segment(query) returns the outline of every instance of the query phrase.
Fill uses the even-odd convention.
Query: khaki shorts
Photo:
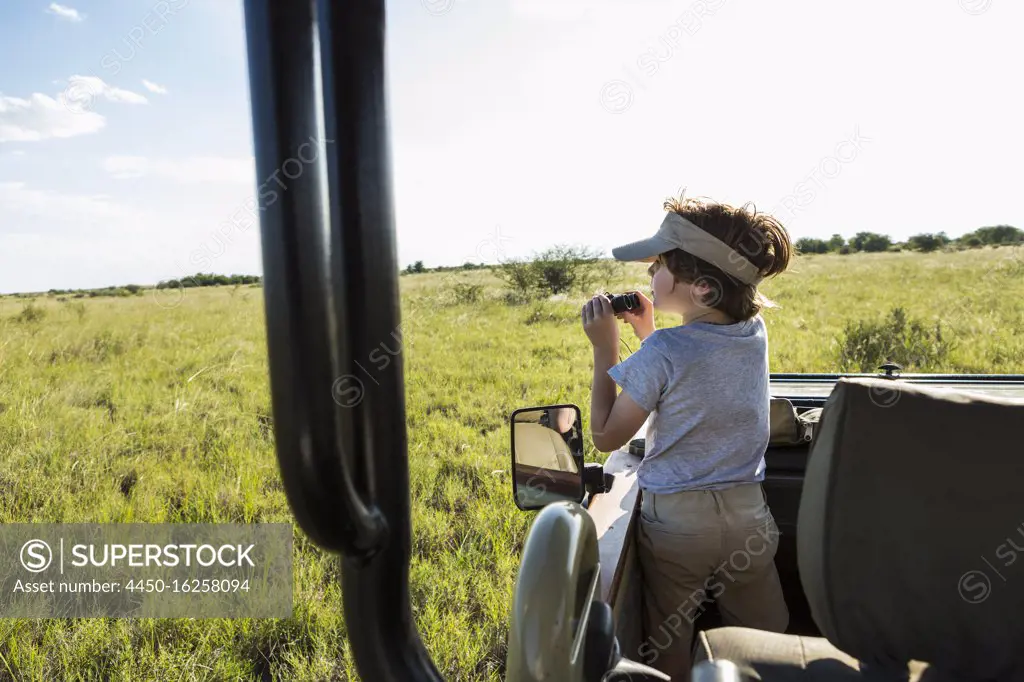
[[[638,652],[639,660],[681,680],[688,680],[695,620],[714,600],[726,624],[780,632],[787,627],[789,617],[774,560],[778,546],[779,530],[767,504],[761,484],[755,483],[714,491],[688,491],[670,494],[643,493],[638,546],[644,581],[644,608],[645,638]]]

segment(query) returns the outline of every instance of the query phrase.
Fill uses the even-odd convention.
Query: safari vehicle
[[[1024,464],[1018,432],[1024,423],[1024,376],[902,376],[889,366],[886,377],[773,375],[772,392],[801,411],[825,407],[812,441],[768,448],[766,491],[782,535],[777,561],[791,613],[790,632],[784,635],[717,626],[712,609],[700,616],[695,679],[1024,679],[1024,561],[1015,564],[1024,541],[1020,534]],[[415,629],[409,601],[410,499],[402,371],[382,373],[356,406],[342,409],[331,397],[335,378],[355,373],[355,364],[400,325],[384,72],[384,2],[307,2],[245,0],[257,173],[268,178],[313,135],[333,140],[324,161],[259,210],[274,424],[279,464],[289,503],[305,533],[321,547],[341,555],[343,600],[351,645],[360,676],[374,682],[441,680]],[[513,465],[527,467],[513,479],[514,503],[539,510],[525,545],[511,610],[507,679],[515,682],[667,679],[645,664],[644,645],[652,635],[639,629],[642,576],[636,561],[638,455],[617,451],[601,466],[583,462],[580,414],[574,405],[518,409],[511,417]],[[516,424],[563,425],[567,409],[572,420],[567,434],[560,425],[548,452],[533,450],[544,439],[520,440]]]

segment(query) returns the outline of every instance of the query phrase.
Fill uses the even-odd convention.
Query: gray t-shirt
[[[724,326],[700,322],[656,331],[648,337],[635,353],[609,370],[609,374],[637,404],[652,412],[648,420],[645,455],[637,474],[642,489],[654,493],[671,493],[686,490],[714,490],[764,480],[765,467],[764,456],[769,439],[769,411],[770,397],[766,327],[760,315],[746,321]]]

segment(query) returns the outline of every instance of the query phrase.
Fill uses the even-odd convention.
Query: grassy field
[[[53,297],[24,298],[0,297],[0,522],[290,522],[291,518],[277,473],[270,412],[261,288],[188,289],[179,306],[163,308],[150,296],[57,300]],[[521,547],[532,516],[513,507],[509,483],[507,415],[516,407],[569,401],[589,412],[590,352],[578,320],[583,295],[518,305],[505,304],[500,283],[491,272],[408,275],[402,278],[403,341],[412,481],[414,536],[411,574],[415,616],[427,647],[448,680],[499,680],[503,669],[507,614]],[[897,306],[926,330],[941,322],[941,338],[918,371],[1024,373],[1024,254],[1005,248],[925,255],[898,253],[800,257],[791,271],[763,288],[781,307],[767,312],[772,370],[789,372],[836,371],[847,323],[884,319]],[[286,620],[0,620],[0,679],[35,680],[111,679],[121,680],[354,679],[341,610],[337,563],[311,544],[295,527],[294,617]],[[610,267],[601,285],[613,291],[648,286],[641,266]],[[458,283],[481,284],[476,303],[458,302]],[[634,349],[637,342],[628,331],[622,337]]]

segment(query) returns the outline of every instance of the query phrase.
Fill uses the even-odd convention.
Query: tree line
[[[848,239],[838,234],[833,234],[830,239],[802,238],[797,240],[794,245],[800,253],[809,254],[901,251],[906,250],[930,252],[942,249],[966,249],[993,246],[1024,244],[1024,230],[1008,225],[985,226],[956,238],[950,238],[945,232],[916,234],[901,242],[896,241],[887,235],[868,231],[860,232]],[[423,260],[418,260],[401,270],[402,275],[430,272],[464,271],[496,267],[506,274],[509,269],[502,264],[493,266],[467,262],[460,266],[450,266],[426,267]],[[595,261],[599,258],[589,253],[587,259]],[[565,258],[552,256],[551,260],[563,260]],[[565,247],[556,247],[552,252]]]
[[[198,273],[194,275],[179,279],[173,279],[159,282],[156,286],[157,289],[172,288],[186,288],[210,286],[256,284],[261,283],[261,277],[252,275],[219,275],[211,273]]]
[[[431,268],[426,267],[423,260],[418,260],[402,269],[400,274],[417,274],[427,272],[469,271],[491,267],[486,265],[468,262],[458,266],[438,266]]]
[[[260,284],[262,280],[260,276],[250,275],[220,275],[209,273],[199,273],[181,278],[162,281],[155,285],[155,289],[180,288],[187,288],[207,286]],[[119,286],[113,286],[91,289],[50,289],[46,293],[52,296],[64,296],[74,298],[92,298],[102,296],[108,296],[121,297],[139,295],[146,289],[153,289],[153,285],[128,284]],[[15,296],[31,296],[36,294],[26,293]]]
[[[800,253],[809,254],[898,251],[907,250],[930,252],[945,248],[964,249],[1007,245],[1024,244],[1024,230],[1008,225],[985,226],[956,238],[950,238],[945,232],[933,233],[922,233],[909,237],[905,242],[896,242],[887,235],[871,232],[859,232],[848,240],[841,235],[835,233],[830,239],[802,238],[796,241],[795,246]]]

